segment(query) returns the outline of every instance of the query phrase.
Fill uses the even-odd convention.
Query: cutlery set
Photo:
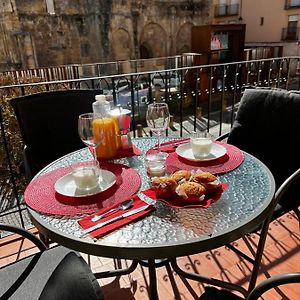
[[[151,206],[149,205],[146,205],[142,206],[127,212],[123,214],[113,218],[101,223],[99,223],[93,226],[82,231],[82,232],[79,236],[80,238],[85,236],[87,234],[105,226],[112,223],[138,213],[145,210]]]
[[[125,210],[131,207],[133,203],[133,199],[128,199],[126,200],[119,204],[120,205],[116,207],[111,209],[104,213],[99,215],[96,215],[92,218],[91,219],[92,222],[96,222],[101,219],[108,215],[109,215],[114,212],[121,210]]]

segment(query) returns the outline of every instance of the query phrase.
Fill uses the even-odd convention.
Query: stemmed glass
[[[167,128],[169,124],[170,119],[170,115],[168,105],[165,103],[153,103],[149,105],[148,106],[146,116],[147,125],[156,136],[157,134],[157,139],[158,141],[157,146],[158,152],[160,155],[164,155],[160,152],[160,136]]]
[[[100,144],[102,140],[103,133],[103,129],[97,124],[97,126],[94,125],[94,121],[97,117],[97,114],[91,113],[87,113],[79,115],[78,122],[78,132],[81,139],[86,146],[88,146],[92,153],[95,161],[97,161],[97,158],[96,149]]]

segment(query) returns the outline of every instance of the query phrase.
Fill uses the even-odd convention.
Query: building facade
[[[191,41],[191,26],[211,23],[210,13],[211,1],[207,0],[133,0],[129,1],[123,0],[8,0],[0,3],[0,37],[2,41],[0,45],[0,71],[15,69],[24,69],[71,64],[78,64],[170,56],[190,51]]]
[[[213,22],[217,24],[224,23],[237,23],[241,22],[246,24],[245,43],[245,48],[257,48],[249,59],[254,58],[264,58],[267,50],[272,48],[272,53],[268,56],[277,56],[281,55],[285,56],[296,55],[300,55],[299,38],[300,0],[214,0],[212,10]]]

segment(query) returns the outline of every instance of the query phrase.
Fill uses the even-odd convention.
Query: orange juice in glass
[[[113,115],[112,117],[114,124],[115,128],[115,132],[116,144],[117,149],[121,149],[122,148],[122,144],[121,139],[120,131],[118,123],[119,122],[118,117]]]
[[[116,123],[113,119],[114,118],[106,117],[102,117],[104,118],[99,118],[94,120],[93,122],[93,126],[94,134],[96,139],[100,139],[101,141],[100,145],[98,146],[96,150],[97,158],[102,159],[110,159],[116,156],[117,152],[116,127],[115,129]]]

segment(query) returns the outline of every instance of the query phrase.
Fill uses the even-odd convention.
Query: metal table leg
[[[149,279],[150,282],[149,286],[150,290],[149,292],[150,300],[157,300],[158,298],[157,290],[157,286],[156,269],[155,260],[148,260]]]

